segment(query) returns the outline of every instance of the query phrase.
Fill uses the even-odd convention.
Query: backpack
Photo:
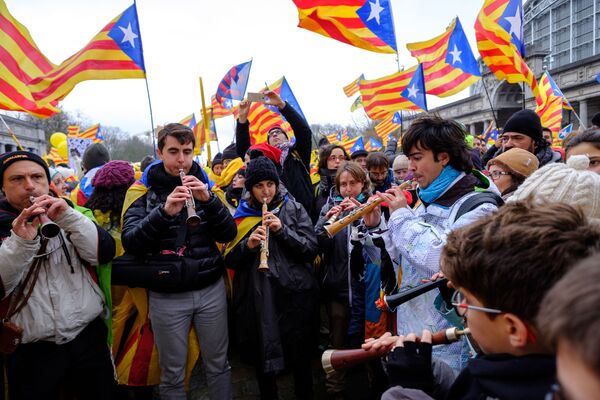
[[[460,217],[469,212],[472,211],[481,205],[488,203],[493,204],[497,207],[504,205],[504,200],[500,196],[493,192],[487,191],[477,192],[469,197],[458,209],[454,215],[453,222],[457,221]]]

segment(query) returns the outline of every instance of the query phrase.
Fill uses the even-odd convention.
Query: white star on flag
[[[138,35],[134,32],[133,31],[131,27],[131,23],[130,22],[127,28],[126,28],[119,26],[124,35],[122,40],[121,43],[128,42],[129,42],[132,47],[135,48],[135,44],[134,39],[138,38]]]
[[[376,0],[375,3],[371,2],[369,2],[371,7],[370,14],[367,20],[367,22],[375,18],[378,25],[380,24],[380,15],[383,10],[384,12],[384,9],[380,4],[379,0]]]
[[[449,52],[452,55],[453,59],[452,64],[456,64],[458,62],[462,62],[460,56],[462,53],[462,51],[459,51],[455,43],[453,51]]]
[[[521,17],[520,8],[518,5],[515,15],[511,17],[505,17],[505,18],[510,24],[511,25],[509,34],[514,34],[516,38],[520,41],[522,40],[521,36],[522,32],[522,24]]]
[[[412,85],[412,86],[408,88],[409,94],[408,98],[409,97],[411,97],[416,99],[419,92],[419,90],[415,84]]]

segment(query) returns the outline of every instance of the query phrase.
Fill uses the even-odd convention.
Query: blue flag
[[[369,150],[372,151],[376,150],[381,149],[383,148],[383,144],[374,138],[371,138],[369,142]]]
[[[397,51],[397,47],[391,5],[391,0],[376,0],[374,1],[365,1],[365,4],[356,11],[356,13],[368,29],[376,35],[380,39],[396,51]]]
[[[398,125],[402,124],[402,116],[400,111],[396,111],[393,116],[392,121],[394,124],[398,124]]]
[[[409,100],[417,106],[426,111],[427,111],[427,106],[425,86],[425,81],[424,77],[423,68],[420,63],[417,69],[416,69],[412,78],[408,86],[402,91],[401,96]]]
[[[218,102],[223,103],[223,99],[242,100],[244,97],[249,78],[252,60],[235,66],[230,69],[219,84],[216,94],[216,98]]]

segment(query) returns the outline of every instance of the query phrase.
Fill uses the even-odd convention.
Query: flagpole
[[[156,151],[157,146],[156,143],[156,135],[154,131],[155,129],[153,119],[153,114],[151,102],[151,98],[150,94],[149,87],[146,70],[145,69],[145,64],[142,39],[141,28],[137,11],[137,5],[136,0],[134,0],[134,7],[135,17],[138,25],[138,29],[140,37],[140,53],[142,61],[142,64],[144,68],[144,77],[147,94],[150,115],[151,125],[151,130],[150,130],[152,137],[154,157],[157,158]]]
[[[19,148],[20,150],[24,150],[23,146],[21,144],[14,133],[7,124],[2,116],[2,114],[0,114],[0,118],[2,121],[8,132],[12,137],[12,138],[15,142]]]
[[[486,85],[485,82],[483,74],[482,75],[481,82],[486,94],[492,113],[492,114],[496,128],[499,129],[498,120],[497,122],[496,113],[493,104]]]
[[[216,124],[214,118],[214,112],[213,107],[210,107],[210,116],[212,124],[215,128],[215,136],[217,144],[217,149],[219,153],[221,152],[220,147],[217,130],[216,129]]]
[[[212,159],[211,154],[210,135],[209,128],[209,122],[206,108],[205,103],[205,97],[203,87],[203,82],[201,77],[199,77],[202,106],[203,122],[203,126],[205,130],[205,143],[207,147],[207,166],[211,168],[211,163]]]
[[[586,127],[575,110],[573,109],[572,111],[576,118],[579,122],[580,123],[580,127],[583,127],[584,130],[587,129]]]

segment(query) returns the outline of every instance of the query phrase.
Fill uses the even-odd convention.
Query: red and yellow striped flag
[[[293,130],[287,121],[284,120],[280,114],[270,109],[261,103],[253,102],[250,107],[248,115],[248,120],[250,123],[250,138],[252,144],[258,144],[267,141],[267,135],[269,130],[274,127],[279,126],[283,129],[290,138],[293,134]],[[284,78],[282,78],[271,85],[269,85],[269,89],[281,95],[281,89]],[[262,89],[266,90],[267,88]]]
[[[80,130],[80,128],[81,127],[72,125],[67,127],[67,136],[73,138],[74,138],[78,137]]]
[[[391,10],[390,0],[377,0],[376,4],[365,0],[293,0],[298,9],[300,27],[353,46],[375,52],[395,54],[397,49]]]
[[[473,84],[482,77],[477,63],[457,16],[444,33],[430,40],[407,44],[407,48],[416,59],[423,65],[423,69],[427,94],[445,97],[458,93]]]
[[[224,104],[219,103],[216,99],[215,94],[211,98],[212,118],[217,119],[233,115],[233,108],[230,99],[224,98]]]
[[[29,85],[33,98],[41,104],[63,99],[74,88],[77,83],[88,80],[126,79],[131,78],[145,78],[145,71],[142,50],[142,46],[135,3],[115,18],[107,25],[82,49],[55,68],[41,76],[35,77]]]
[[[9,12],[3,0],[0,1],[0,109],[27,112],[37,117],[46,118],[61,111],[56,106],[56,102],[44,105],[38,104],[32,95],[27,85],[30,80],[51,71],[55,66],[39,50],[29,33],[26,27],[13,18]]]
[[[398,113],[391,114],[386,117],[378,124],[374,128],[377,135],[382,141],[384,145],[387,144],[388,138],[391,133],[395,131],[401,127],[401,117],[399,117],[400,112],[396,112]]]
[[[530,86],[535,98],[539,100],[539,90],[537,81],[533,73],[525,62],[519,49],[513,41],[512,33],[513,29],[511,24],[510,32],[503,26],[500,20],[507,20],[503,16],[509,6],[517,6],[514,18],[521,22],[523,16],[519,16],[521,0],[485,0],[475,24],[475,30],[478,50],[484,62],[499,80],[505,80],[509,83],[517,83],[524,82]]]
[[[561,97],[554,96],[543,105],[536,108],[536,112],[539,116],[541,121],[542,126],[549,128],[552,132],[554,137],[557,137],[562,125],[563,104],[563,100]]]
[[[346,96],[349,97],[353,96],[354,94],[358,93],[359,89],[359,85],[361,80],[364,79],[364,75],[361,74],[359,77],[354,80],[349,84],[343,87],[343,90]]]
[[[346,141],[342,143],[342,145],[348,154],[350,151],[354,145],[358,140],[362,136],[358,136],[354,138]]]
[[[370,118],[374,120],[378,120],[382,119],[396,111],[404,109],[411,110],[420,111],[420,108],[410,101],[400,96],[409,84],[417,68],[416,66],[407,70],[398,72],[375,80],[361,80],[360,89],[362,103],[365,111]]]

